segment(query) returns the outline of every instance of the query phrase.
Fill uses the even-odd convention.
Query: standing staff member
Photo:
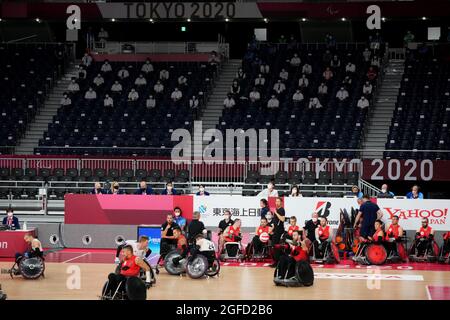
[[[359,220],[363,218],[360,231],[360,236],[366,239],[371,236],[375,233],[375,221],[383,216],[383,214],[378,205],[370,201],[370,197],[368,195],[364,195],[362,199],[363,203],[360,207],[359,211],[354,223],[354,229],[356,229],[359,224]]]
[[[282,206],[282,199],[277,197],[276,202],[276,209],[274,213],[274,234],[272,238],[272,240],[274,244],[278,244],[284,232],[285,210]]]
[[[223,233],[226,229],[234,224],[234,222],[231,218],[231,213],[228,209],[224,211],[224,216],[223,214],[224,219],[220,221],[218,227],[218,231],[217,231],[219,239],[218,240],[218,248],[219,252],[222,252],[223,247],[224,243],[224,238]]]

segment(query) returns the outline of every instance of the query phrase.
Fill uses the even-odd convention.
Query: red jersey
[[[385,239],[388,240],[391,238],[398,239],[399,237],[399,227],[401,227],[397,224],[398,225],[393,225],[391,224],[386,233]]]
[[[186,245],[187,247],[187,242],[185,236],[181,234],[177,240],[177,248],[179,251],[183,251],[183,247],[181,246]],[[184,240],[184,241],[181,240],[185,239]]]
[[[235,237],[240,235],[240,228],[234,228],[234,226],[230,226],[229,228],[228,235],[225,239],[226,241],[233,242],[235,241]]]
[[[297,225],[295,226],[290,225],[287,232],[288,232],[288,235],[292,237],[293,232],[300,229],[299,228]]]
[[[308,252],[301,247],[303,246],[295,246],[291,251],[290,255],[294,258],[295,261],[307,261],[309,257],[308,256]]]
[[[266,227],[259,226],[257,230],[256,235],[259,236],[263,233],[269,233],[269,226],[264,226]]]
[[[324,240],[328,239],[330,234],[329,230],[329,226],[328,225],[324,227],[320,226],[318,228],[318,234],[321,241]]]
[[[423,227],[420,228],[419,233],[420,234],[419,237],[422,238],[428,238],[430,235],[432,231],[432,228],[430,226],[426,226],[428,227],[424,229]]]
[[[375,232],[372,238],[373,238],[375,242],[379,240],[377,239],[382,235],[380,234],[384,231],[381,230],[377,230],[379,231],[375,231]]]
[[[443,235],[443,239],[445,240],[450,239],[450,231],[448,232]]]
[[[140,266],[136,264],[136,261],[135,261],[137,257],[133,255],[128,259],[124,259],[121,267],[120,274],[127,277],[131,277],[138,276],[140,272]]]

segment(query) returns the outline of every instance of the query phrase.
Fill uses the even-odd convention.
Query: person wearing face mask
[[[105,192],[105,191],[102,186],[100,182],[95,182],[94,187],[91,191],[91,194],[104,194]]]
[[[198,196],[208,196],[210,195],[209,192],[205,191],[205,189],[203,185],[199,185],[199,188],[197,193],[195,194]]]
[[[318,228],[319,224],[318,216],[319,218],[319,216],[317,212],[315,212],[312,214],[312,218],[305,223],[304,229],[306,232],[306,237],[312,242],[314,242],[316,240],[315,233],[316,228]]]
[[[166,188],[162,191],[161,195],[177,195],[177,191],[173,188],[173,184],[172,182],[168,182],[166,185]]]
[[[424,199],[423,193],[421,192],[419,192],[419,186],[415,185],[412,188],[411,192],[407,193],[407,196],[406,194],[407,199]]]
[[[278,197],[278,192],[275,188],[275,185],[273,181],[272,181],[268,183],[267,188],[261,191],[257,196],[258,197],[267,199],[269,197]]]
[[[370,106],[369,100],[363,95],[358,101],[357,103],[357,107],[362,109],[367,108]]]
[[[276,209],[273,213],[274,217],[273,221],[274,227],[272,241],[274,244],[278,244],[285,230],[284,227],[284,223],[286,218],[285,215],[285,210],[282,205],[283,205],[282,200],[281,198],[277,198],[275,204]]]
[[[114,102],[112,98],[113,97],[111,97],[107,94],[106,93],[104,100],[104,107],[112,107],[114,106]]]
[[[3,218],[2,224],[6,226],[7,226],[8,229],[12,230],[16,230],[20,229],[20,225],[19,220],[18,218],[14,216],[14,213],[12,208],[8,208],[6,211],[7,216]]]
[[[74,92],[78,92],[80,89],[79,84],[74,80],[76,79],[72,79],[67,89],[68,91],[73,93]]]
[[[234,224],[234,222],[231,218],[231,212],[228,210],[226,210],[223,215],[224,219],[219,222],[218,229],[217,231],[219,239],[218,240],[218,248],[219,252],[222,252],[223,246],[224,244],[223,233],[226,229]]]
[[[96,93],[92,88],[93,87],[89,87],[88,91],[86,91],[85,96],[84,95],[85,100],[91,101],[96,99],[97,98],[97,94]]]
[[[120,189],[119,184],[117,181],[114,181],[111,185],[111,187],[109,191],[108,190],[108,194],[124,194],[123,190]]]
[[[184,231],[186,226],[187,220],[182,216],[182,212],[181,208],[177,207],[175,207],[173,211],[174,220],[176,224],[180,227],[182,231]]]
[[[270,210],[269,208],[267,199],[261,199],[260,202],[260,216],[261,218],[265,218],[267,214],[268,214]]]
[[[72,102],[70,98],[66,92],[64,92],[63,98],[61,100],[60,104],[62,107],[71,106],[72,104]]]
[[[290,192],[289,196],[292,197],[302,197],[302,194],[301,194],[297,185],[293,185]]]
[[[149,187],[146,182],[144,180],[140,182],[140,186],[139,187],[134,193],[134,194],[139,195],[151,195],[153,194],[153,190],[150,185]]]
[[[394,193],[393,193],[388,190],[388,186],[387,184],[383,184],[381,188],[381,192],[376,196],[379,198],[392,198],[394,197]]]

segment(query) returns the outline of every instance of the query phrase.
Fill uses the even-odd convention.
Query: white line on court
[[[429,286],[427,285],[425,286],[428,299],[428,300],[432,300],[431,294],[429,288]]]
[[[66,263],[77,259],[90,254],[90,252],[86,252],[88,253],[85,253],[81,255],[75,257],[62,262],[62,263]]]

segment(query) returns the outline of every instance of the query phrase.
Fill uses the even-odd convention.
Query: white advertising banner
[[[421,226],[421,219],[425,218],[429,218],[429,224],[434,230],[441,231],[450,231],[450,222],[448,216],[450,205],[450,200],[441,200],[437,199],[429,200],[425,199],[421,200],[395,199],[378,199],[377,203],[383,212],[383,221],[390,223],[392,216],[396,215],[399,216],[399,224],[406,230],[418,230]]]

